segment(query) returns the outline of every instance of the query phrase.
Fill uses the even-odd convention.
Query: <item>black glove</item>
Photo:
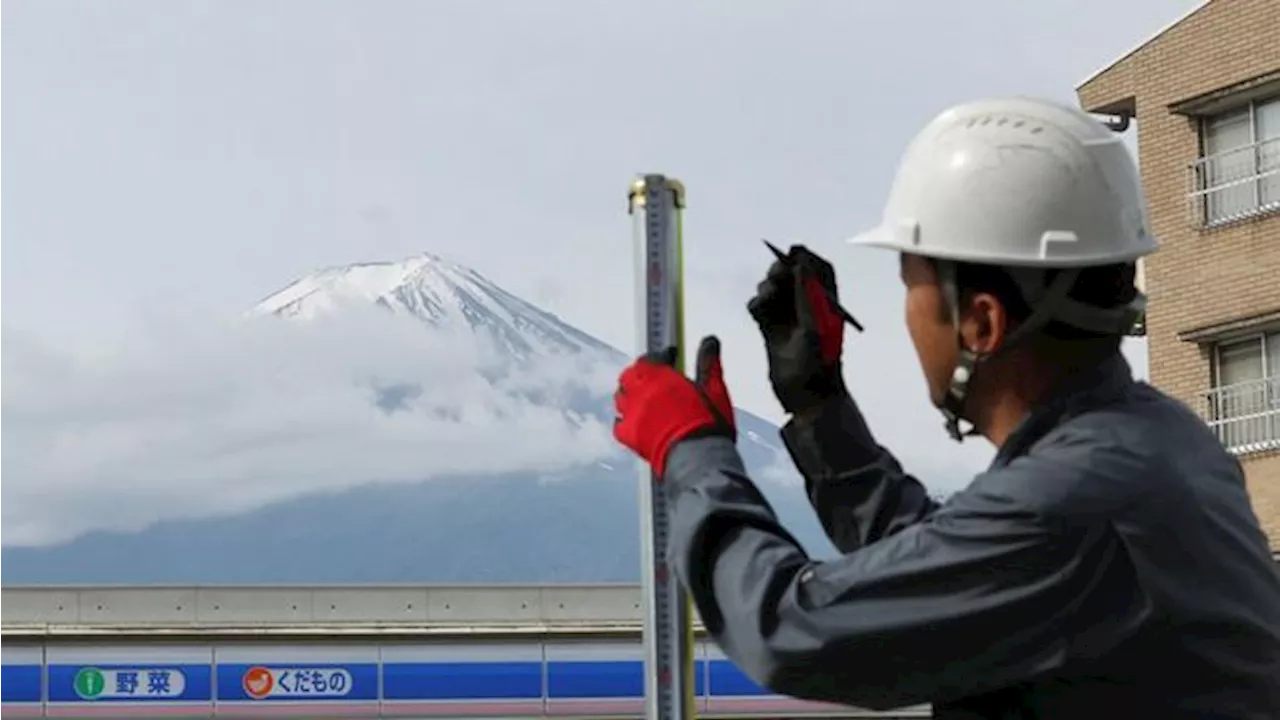
[[[802,246],[791,246],[787,259],[780,259],[771,266],[766,277],[758,286],[756,296],[749,301],[748,310],[760,328],[766,344],[771,385],[784,410],[790,414],[802,413],[845,391],[841,375],[841,359],[844,330],[843,320],[834,304],[837,300],[835,274],[831,264]]]

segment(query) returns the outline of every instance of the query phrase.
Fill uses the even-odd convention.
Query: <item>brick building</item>
[[[1242,459],[1255,509],[1276,548],[1280,550],[1280,0],[1211,0],[1084,82],[1077,91],[1083,109],[1136,122],[1139,164],[1150,207],[1152,229],[1163,247],[1146,261],[1143,274],[1150,301],[1146,322],[1151,382],[1194,407]]]

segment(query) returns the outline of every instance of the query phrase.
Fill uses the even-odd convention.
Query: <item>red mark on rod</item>
[[[649,285],[656,285],[662,282],[662,270],[660,264],[656,262],[650,264],[649,275]]]

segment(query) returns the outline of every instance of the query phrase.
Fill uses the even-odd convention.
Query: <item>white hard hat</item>
[[[1131,262],[1158,249],[1156,239],[1150,234],[1145,201],[1136,167],[1120,136],[1083,111],[1053,102],[1027,98],[1003,98],[968,102],[943,111],[913,139],[902,158],[879,226],[848,240],[854,244],[882,247],[933,258],[1006,266],[1065,268]]]

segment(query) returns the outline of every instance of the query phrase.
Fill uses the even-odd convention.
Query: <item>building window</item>
[[[1280,95],[1265,100],[1251,102],[1245,106],[1221,114],[1201,118],[1201,135],[1202,155],[1191,167],[1191,206],[1197,223],[1203,226],[1213,226],[1280,210]]]
[[[1220,343],[1215,346],[1213,362],[1214,384],[1207,396],[1209,422],[1225,446],[1234,452],[1245,453],[1280,448],[1280,331],[1272,331],[1233,341]]]

